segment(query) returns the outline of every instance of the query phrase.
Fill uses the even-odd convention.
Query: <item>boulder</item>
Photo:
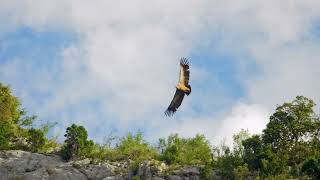
[[[83,174],[85,174],[88,179],[93,180],[101,180],[106,177],[113,176],[115,175],[112,171],[105,166],[103,165],[93,165],[89,164],[91,165],[84,166],[79,169]]]
[[[182,178],[180,176],[176,175],[170,175],[166,177],[166,180],[182,180]]]
[[[166,180],[164,178],[158,177],[152,177],[151,180]]]
[[[144,161],[139,167],[136,175],[140,177],[140,179],[146,180],[150,180],[152,176],[152,174],[150,166],[150,162],[148,161]]]
[[[186,176],[199,176],[200,174],[200,168],[198,167],[184,167],[186,168],[182,168],[179,172],[178,171],[179,175]]]
[[[118,175],[116,176],[112,176],[104,178],[103,180],[127,180],[127,178],[123,176]]]

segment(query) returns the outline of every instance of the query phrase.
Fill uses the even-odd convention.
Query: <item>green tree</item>
[[[71,125],[71,126],[66,129],[66,131],[65,138],[66,136],[65,144],[62,150],[62,155],[65,160],[69,160],[75,157],[76,156],[80,156],[80,157],[89,155],[94,145],[93,141],[92,140],[88,141],[87,138],[88,137],[86,129],[82,126],[78,126],[74,124]]]
[[[249,138],[249,134],[248,131],[242,130],[240,132],[233,135],[233,150],[230,150],[230,148],[224,144],[221,145],[220,148],[215,148],[214,151],[216,151],[218,157],[214,158],[216,159],[214,165],[218,170],[219,174],[223,177],[227,179],[235,179],[240,174],[244,175],[244,167],[240,167],[245,164],[244,163],[243,161],[244,151],[245,150],[243,145],[242,142],[248,138]]]
[[[12,95],[11,88],[0,83],[0,150],[13,149],[17,149],[30,150],[34,152],[45,152],[49,149],[57,145],[53,139],[47,139],[46,136],[50,128],[56,124],[50,124],[48,123],[42,126],[42,128],[34,128],[34,123],[37,117],[35,116],[27,116],[27,111],[20,107],[20,103],[18,98]]]
[[[21,110],[19,110],[19,105],[20,105],[17,97],[13,96],[9,87],[5,86],[0,83],[0,149],[9,149],[12,144],[11,142],[16,138],[18,131],[18,121],[21,115]]]
[[[17,123],[19,120],[22,112],[19,108],[20,104],[18,98],[12,95],[12,93],[9,87],[10,86],[6,86],[0,83],[0,120],[2,121],[6,121],[17,124]]]
[[[270,145],[272,150],[280,160],[287,161],[285,164],[290,167],[291,171],[291,175],[295,176],[299,176],[300,170],[300,164],[309,156],[317,152],[313,150],[312,146],[317,145],[318,139],[317,134],[319,130],[318,129],[319,119],[314,112],[315,103],[312,100],[302,96],[298,96],[292,102],[286,103],[276,108],[276,112],[272,115],[266,129],[263,132],[262,138],[265,145]],[[283,162],[279,164],[284,164]]]
[[[313,131],[312,125],[315,119],[314,120],[315,115],[313,110],[316,104],[311,100],[305,97],[301,96],[297,96],[295,100],[289,103],[285,103],[282,105],[276,108],[276,112],[272,115],[266,129],[263,132],[263,139],[264,143],[271,144],[273,149],[276,150],[290,149],[301,141],[306,137]]]
[[[248,168],[252,171],[257,171],[261,168],[262,150],[263,150],[262,141],[259,135],[253,135],[253,136],[243,141],[242,143],[244,147],[244,154],[243,158],[244,162],[248,165]]]
[[[289,155],[285,154],[279,155],[279,153],[275,153],[272,149],[271,145],[264,145],[262,151],[260,158],[260,173],[262,177],[274,176],[286,173],[288,156]]]
[[[26,130],[23,128],[31,127],[31,126],[36,118],[36,116],[28,116],[26,111],[20,107],[20,103],[18,98],[12,95],[11,88],[0,83],[0,150],[5,149],[16,148],[16,147],[20,140],[25,139],[26,134]]]
[[[215,167],[218,171],[220,176],[221,176],[227,179],[235,179],[235,175],[234,173],[235,169],[242,165],[243,163],[241,158],[233,153],[229,148],[226,148],[226,149],[222,156],[218,157],[215,164]]]
[[[244,153],[244,147],[242,142],[250,137],[250,135],[248,131],[248,130],[241,129],[240,132],[237,133],[233,135],[233,153],[237,156],[241,158],[243,157]]]
[[[260,172],[261,176],[265,178],[265,177],[278,175],[284,172],[286,168],[287,164],[286,165],[288,158],[287,154],[284,154],[280,155],[274,152],[270,144],[263,144],[263,143],[259,135],[254,135],[249,138],[243,141],[244,151],[243,161],[247,164],[250,171],[253,172]]]

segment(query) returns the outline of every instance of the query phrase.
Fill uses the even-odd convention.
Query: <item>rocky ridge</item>
[[[67,162],[63,161],[59,155],[47,155],[16,150],[11,150],[9,151],[0,151],[0,179],[7,180],[46,180],[44,179],[53,180],[125,180],[129,179],[152,180],[196,180],[200,179],[200,167],[187,167],[173,171],[172,173],[165,173],[168,168],[164,163],[156,161],[146,161],[139,165],[138,169],[134,171],[130,170],[128,162],[94,162],[90,159],[78,160]],[[212,179],[216,179],[213,175]]]

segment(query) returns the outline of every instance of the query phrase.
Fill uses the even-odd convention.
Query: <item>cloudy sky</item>
[[[11,85],[15,95],[21,99],[22,105],[32,114],[38,115],[40,121],[58,122],[51,133],[63,137],[66,127],[73,123],[84,125],[88,131],[90,138],[99,142],[111,132],[121,135],[131,132],[142,131],[148,140],[155,141],[172,133],[178,133],[184,136],[192,136],[198,133],[204,134],[212,143],[219,142],[225,138],[230,142],[232,134],[243,128],[252,133],[260,133],[277,104],[293,100],[296,95],[303,95],[313,99],[319,104],[320,82],[320,0],[272,0],[266,1],[244,0],[233,1],[229,0],[179,0],[175,1],[167,0],[156,1],[144,0],[130,1],[86,0],[0,0],[0,82]],[[164,116],[164,112],[173,97],[179,72],[179,57],[187,57],[190,61],[192,94],[186,98],[176,114],[170,118]]]

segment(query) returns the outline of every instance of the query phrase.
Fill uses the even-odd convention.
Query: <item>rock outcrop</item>
[[[92,160],[88,159],[66,162],[62,160],[60,156],[54,155],[47,155],[16,150],[12,150],[8,151],[0,151],[0,179],[3,180],[125,180],[129,179],[152,180],[196,180],[200,179],[200,169],[197,167],[186,167],[168,174],[168,166],[161,162],[153,160],[154,161],[146,161],[140,164],[137,170],[134,171],[130,170],[128,162],[93,162]]]
[[[78,180],[97,179],[97,180],[106,178],[113,179],[125,179],[125,177],[118,176],[114,173],[112,168],[103,164],[99,165],[90,164],[90,160],[84,160],[77,162],[78,161],[64,162],[58,155],[46,155],[35,153],[26,152],[24,151],[15,150],[13,151],[6,151],[0,152],[0,179],[5,179],[38,180],[46,179],[55,180]]]

